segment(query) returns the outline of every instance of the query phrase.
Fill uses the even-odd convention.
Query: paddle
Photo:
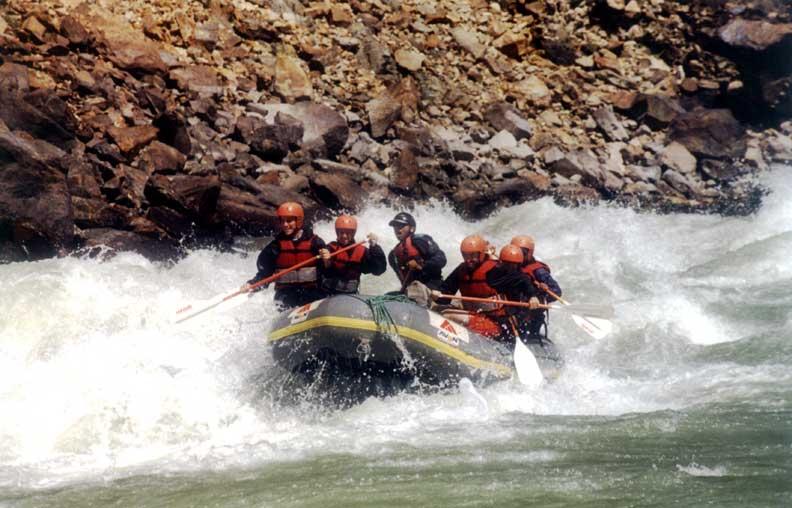
[[[565,305],[541,304],[536,308],[543,309],[549,309],[562,311],[570,313],[573,320],[576,324],[590,335],[596,339],[602,339],[612,331],[613,326],[606,316],[613,316],[613,310],[611,306],[607,305],[585,304],[572,304],[567,301]],[[434,295],[435,298],[444,298],[483,303],[495,303],[505,305],[530,308],[529,302],[522,302],[506,300],[496,300],[489,298],[468,297],[457,295],[439,294],[441,295]]]
[[[180,323],[192,318],[214,308],[236,296],[249,292],[257,288],[270,283],[285,275],[310,263],[321,258],[320,254],[315,256],[274,274],[260,281],[227,294],[217,296],[197,307],[197,304],[191,304],[177,311],[177,319],[174,323]],[[330,256],[332,257],[366,243],[366,241],[360,241],[331,253]]]
[[[515,340],[515,349],[513,355],[513,359],[518,379],[521,384],[528,386],[532,388],[537,388],[543,381],[544,377],[538,365],[536,358],[527,346],[522,341],[518,336]]]
[[[613,323],[607,319],[613,316],[613,309],[609,306],[602,306],[604,310],[608,308],[608,312],[596,313],[598,312],[574,312],[575,305],[562,298],[544,285],[538,289],[541,289],[561,303],[564,307],[555,307],[559,309],[569,310],[572,314],[573,321],[582,329],[594,338],[598,340],[603,338],[612,332],[613,328]],[[587,315],[579,315],[581,314],[589,314]]]

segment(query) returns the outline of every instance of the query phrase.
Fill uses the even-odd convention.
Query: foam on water
[[[152,263],[135,254],[123,254],[106,261],[69,258],[0,266],[3,312],[0,316],[0,415],[0,485],[38,487],[84,479],[111,478],[135,473],[240,467],[264,462],[291,460],[317,453],[387,454],[405,445],[426,448],[492,442],[509,442],[516,429],[497,423],[515,413],[542,415],[617,415],[683,408],[703,403],[750,399],[770,384],[789,385],[792,376],[783,359],[755,366],[726,351],[716,361],[701,354],[703,348],[720,347],[762,334],[791,336],[792,206],[787,198],[792,186],[779,170],[766,178],[773,191],[760,213],[746,219],[690,215],[662,216],[609,207],[565,209],[546,199],[503,210],[486,220],[468,224],[439,203],[415,209],[419,232],[429,232],[448,254],[446,273],[462,259],[456,247],[467,234],[480,233],[499,246],[518,233],[536,236],[538,257],[550,263],[569,300],[582,303],[612,303],[616,309],[616,333],[602,341],[593,341],[562,313],[551,316],[552,335],[566,355],[567,369],[557,382],[530,393],[513,380],[483,389],[464,384],[458,392],[429,395],[402,394],[387,400],[371,399],[349,410],[329,413],[308,407],[278,408],[257,393],[256,377],[272,365],[264,338],[275,309],[270,288],[177,326],[171,323],[176,311],[187,303],[234,290],[255,273],[255,254],[195,251],[172,267]],[[359,215],[359,235],[376,232],[386,252],[397,243],[387,223],[396,210],[374,205]],[[364,277],[362,291],[376,293],[398,286],[390,270],[382,278]],[[774,319],[758,319],[745,305],[775,312]],[[317,224],[316,231],[327,240],[333,238],[331,222]],[[680,465],[681,472],[699,474],[707,468]]]

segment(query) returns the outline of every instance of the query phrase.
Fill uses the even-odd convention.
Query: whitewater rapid
[[[530,393],[514,381],[480,390],[464,384],[459,391],[432,395],[401,395],[385,400],[371,399],[346,411],[327,411],[311,406],[279,407],[258,384],[261,374],[272,367],[265,337],[275,311],[271,288],[177,326],[172,323],[176,311],[187,303],[236,289],[255,274],[256,252],[194,251],[173,265],[154,263],[129,252],[105,260],[75,257],[0,266],[0,373],[0,488],[41,488],[77,482],[104,481],[138,474],[243,468],[323,454],[386,455],[404,447],[428,448],[480,442],[507,442],[520,432],[514,425],[492,425],[518,415],[621,415],[681,409],[709,403],[780,404],[779,387],[791,385],[792,305],[792,179],[783,167],[764,177],[763,184],[772,190],[759,212],[749,218],[641,213],[617,207],[561,208],[548,198],[505,209],[483,221],[465,222],[441,202],[414,209],[419,233],[430,233],[450,258],[444,275],[462,260],[457,247],[464,236],[477,232],[500,247],[516,234],[532,234],[537,240],[536,256],[549,263],[567,298],[574,303],[610,303],[616,308],[614,335],[595,342],[561,313],[551,317],[551,335],[566,356],[567,368],[557,382]],[[372,205],[359,214],[359,238],[375,232],[386,252],[397,243],[387,223],[398,209]],[[378,293],[399,286],[391,270],[381,277],[364,276],[362,292]],[[335,238],[330,221],[314,228],[326,241]],[[671,417],[658,419],[657,425],[672,432],[677,422]]]

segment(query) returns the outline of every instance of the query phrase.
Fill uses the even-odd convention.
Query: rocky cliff
[[[792,161],[792,7],[785,1],[548,0],[524,1],[384,0],[333,2],[286,0],[139,0],[8,0],[0,8],[0,261],[35,259],[99,245],[133,249],[158,259],[195,245],[222,245],[238,234],[261,235],[272,231],[274,210],[282,200],[300,201],[312,215],[359,209],[365,202],[409,202],[431,198],[448,199],[467,217],[483,216],[497,207],[549,195],[566,204],[610,201],[645,209],[748,213],[758,205],[762,191],[751,184],[751,177],[775,161]]]

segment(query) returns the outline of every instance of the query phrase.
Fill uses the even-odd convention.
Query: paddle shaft
[[[276,280],[286,274],[309,264],[321,258],[319,254],[294,265],[246,287],[240,289],[228,295],[201,311],[193,315],[196,315],[217,306],[230,299],[241,294],[249,292],[257,288],[270,283]],[[345,252],[365,243],[365,241],[361,241],[335,251],[330,253],[331,258],[343,252]],[[193,308],[191,304],[177,311],[177,315]]]
[[[521,307],[529,308],[532,306],[527,302],[520,302],[508,300],[499,300],[488,298],[471,297],[458,295],[440,294],[437,298],[443,298],[482,303],[493,303]],[[550,305],[541,304],[534,309],[549,309],[554,308]]]

